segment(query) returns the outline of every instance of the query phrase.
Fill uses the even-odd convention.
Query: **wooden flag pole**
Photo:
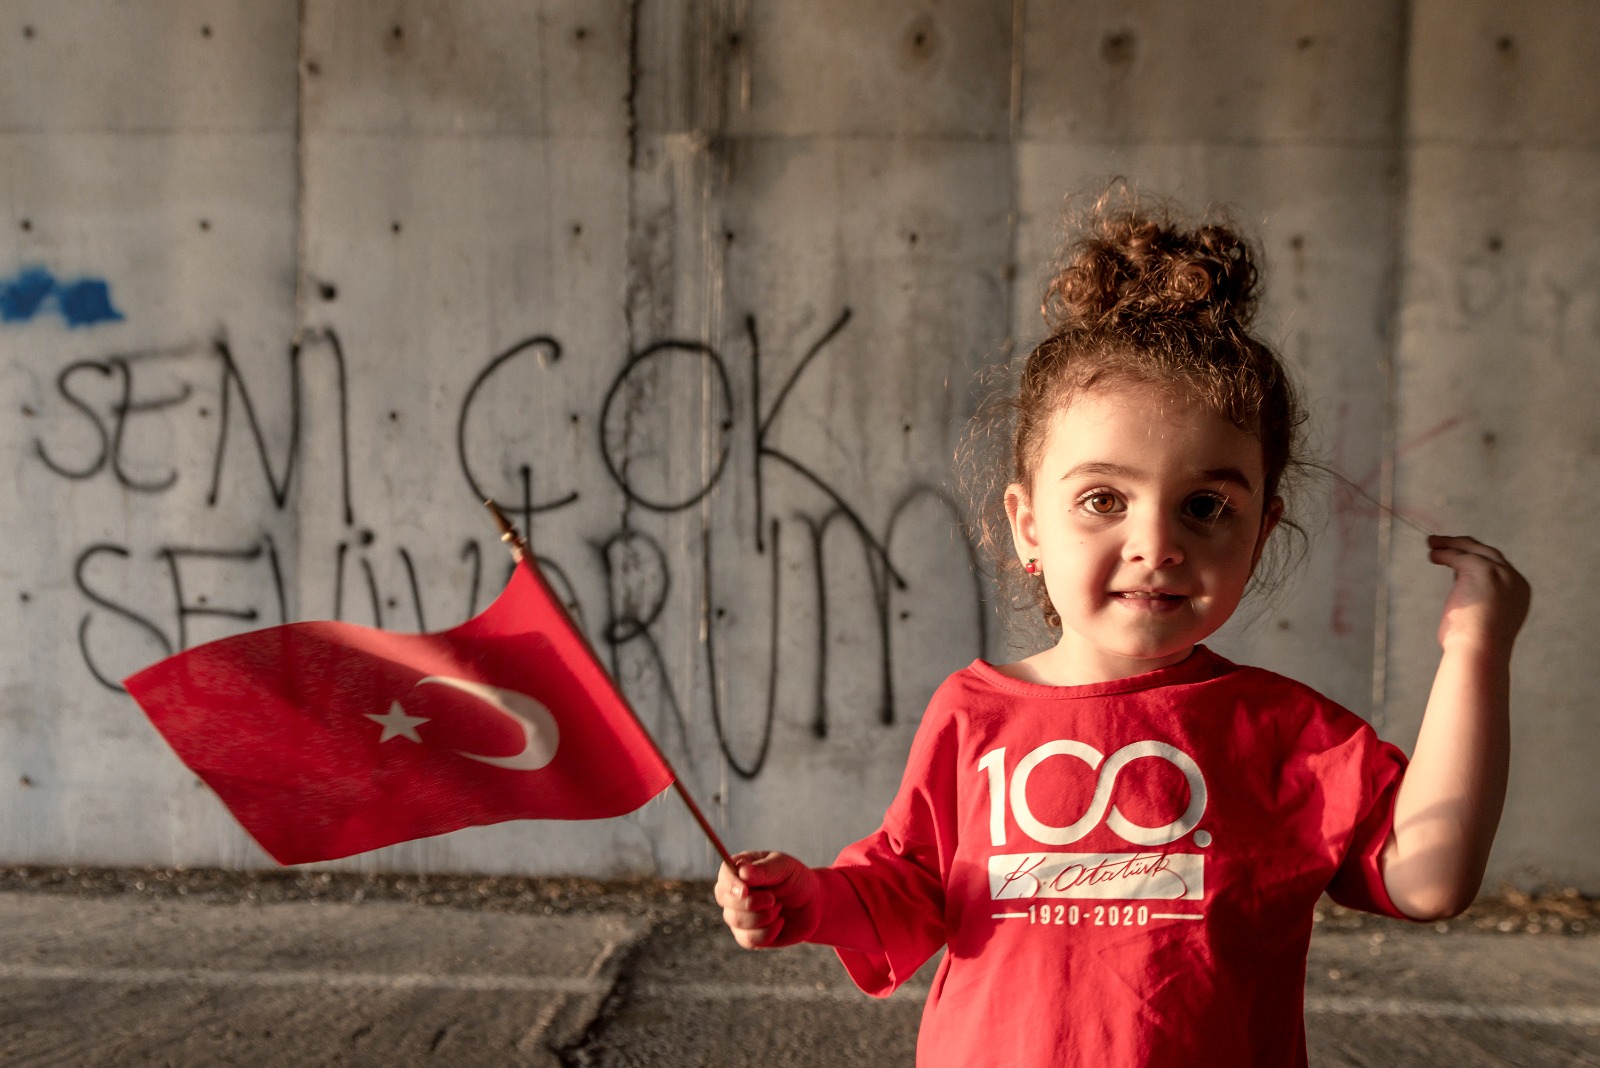
[[[656,756],[671,774],[673,787],[685,804],[693,817],[722,860],[732,871],[737,868],[726,847],[682,782],[679,776],[614,681],[607,672],[607,678],[616,697],[634,718],[642,735],[650,745]],[[600,664],[599,658],[560,600],[549,587],[538,567],[526,543],[493,499],[486,499],[485,504],[492,514],[501,531],[501,540],[507,544],[517,565],[527,568],[537,582],[549,593],[550,599],[562,612],[570,629],[585,643],[596,663]]]

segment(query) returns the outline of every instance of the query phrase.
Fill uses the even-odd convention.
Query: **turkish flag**
[[[208,643],[152,665],[125,680],[126,687],[184,763],[209,785],[260,845],[282,865],[328,860],[466,827],[517,819],[586,819],[612,817],[638,809],[673,782],[670,769],[546,583],[529,566],[519,566],[505,590],[484,612],[450,631],[404,635],[341,622],[305,622],[269,628]]]

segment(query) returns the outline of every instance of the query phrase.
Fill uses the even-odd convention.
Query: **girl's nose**
[[[1124,560],[1131,563],[1141,563],[1153,570],[1175,567],[1183,561],[1184,555],[1177,523],[1162,515],[1147,515],[1136,519],[1131,516],[1124,528],[1127,534],[1122,553]]]

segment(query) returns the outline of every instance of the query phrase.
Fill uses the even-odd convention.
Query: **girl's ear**
[[[1284,502],[1281,496],[1275,496],[1269,503],[1264,511],[1259,534],[1252,555],[1251,571],[1253,572],[1260,560],[1269,536],[1281,520],[1284,509]]]
[[[1014,545],[1019,557],[1037,556],[1038,543],[1036,533],[1036,521],[1026,489],[1021,483],[1011,483],[1005,491],[1005,506],[1012,530]]]

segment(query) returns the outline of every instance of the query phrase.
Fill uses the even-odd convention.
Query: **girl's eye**
[[[1120,503],[1114,494],[1106,492],[1095,492],[1080,499],[1080,505],[1093,514],[1100,515],[1110,515],[1120,510]]]
[[[1214,521],[1223,517],[1233,508],[1226,497],[1213,494],[1202,494],[1191,498],[1183,505],[1184,514],[1189,518],[1204,521]]]

